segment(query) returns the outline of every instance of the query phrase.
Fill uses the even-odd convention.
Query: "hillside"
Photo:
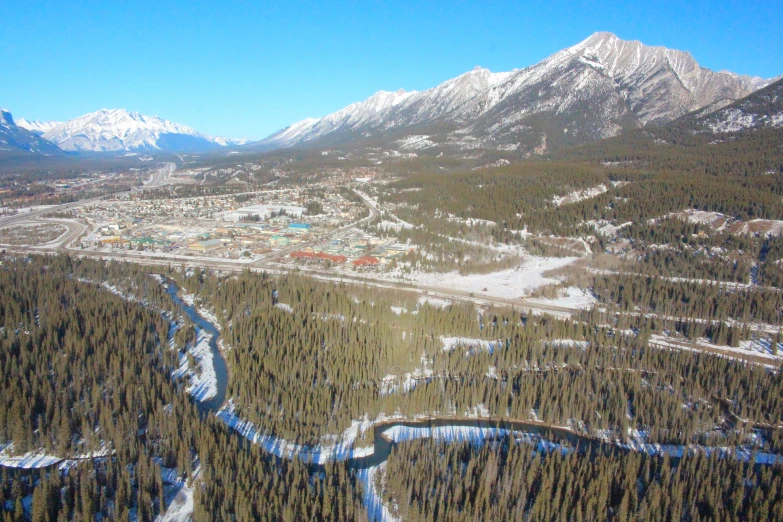
[[[614,136],[625,130],[671,121],[684,114],[705,107],[723,106],[768,84],[768,80],[705,69],[687,52],[648,46],[636,41],[624,41],[612,34],[598,32],[575,46],[560,51],[532,66],[507,72],[493,73],[486,69],[478,68],[423,92],[399,90],[395,92],[380,91],[369,98],[321,118],[298,122],[251,146],[258,151],[284,147],[324,147],[350,143],[383,143],[400,151],[451,150],[462,152],[482,148],[514,151],[524,156],[543,153]]]
[[[8,158],[18,156],[45,155],[60,154],[63,152],[56,145],[47,140],[24,128],[17,126],[10,112],[4,109],[0,109],[0,158]]]

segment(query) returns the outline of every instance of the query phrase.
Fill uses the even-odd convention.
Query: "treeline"
[[[516,214],[525,216],[546,205],[553,207],[551,202],[554,197],[589,188],[602,184],[609,185],[610,181],[604,169],[586,164],[531,161],[497,168],[444,175],[432,173],[414,174],[390,185],[380,201],[393,204],[406,203],[425,215],[432,216],[438,211],[452,214],[461,218],[478,218],[495,222],[499,225],[514,223]]]
[[[659,277],[620,273],[612,275],[596,275],[592,289],[599,302],[624,312],[652,313],[677,318],[696,318],[719,321],[732,320],[743,322],[761,322],[778,326],[783,320],[783,304],[780,290],[755,287],[734,288],[730,285],[682,281],[672,281]]]
[[[301,462],[277,463],[250,446],[213,417],[200,418],[193,401],[186,395],[183,382],[171,379],[177,351],[168,347],[168,319],[161,314],[177,310],[160,283],[149,276],[149,269],[131,264],[72,259],[66,256],[19,258],[4,256],[0,265],[0,369],[3,373],[0,389],[6,399],[0,407],[0,444],[16,455],[31,450],[75,461],[61,469],[56,465],[42,470],[23,470],[0,467],[0,521],[15,521],[152,520],[167,508],[166,501],[180,486],[163,481],[163,467],[196,490],[196,520],[364,520],[361,493],[343,466],[329,467],[314,476]],[[175,334],[175,346],[192,341],[192,328],[185,327]],[[102,450],[96,458],[89,458],[89,450]],[[236,470],[242,470],[246,480],[237,480]],[[26,509],[22,501],[31,495],[32,503]]]
[[[732,412],[756,422],[779,423],[783,417],[783,382],[778,374],[769,375],[765,369],[699,353],[650,349],[647,344],[653,321],[642,317],[631,320],[641,328],[638,335],[618,332],[612,327],[597,327],[598,321],[576,322],[548,317],[521,317],[519,312],[509,308],[489,309],[481,317],[471,305],[455,305],[442,309],[426,305],[415,309],[417,303],[383,291],[336,285],[288,275],[277,279],[245,273],[231,278],[216,278],[198,271],[181,280],[183,286],[200,297],[202,305],[215,310],[231,349],[227,355],[232,377],[229,390],[240,416],[254,423],[262,431],[302,444],[318,444],[323,436],[341,433],[355,419],[397,412],[411,416],[424,413],[445,416],[462,415],[482,404],[496,417],[527,419],[534,413],[543,421],[571,427],[590,436],[606,430],[625,438],[628,428],[649,431],[651,441],[685,443],[718,441],[722,444],[738,444],[750,441],[744,431],[715,432],[726,416],[712,400],[716,396],[732,400]],[[441,336],[456,336],[493,341],[491,351],[468,341],[450,351],[444,351]],[[272,306],[271,291],[277,288],[280,301],[293,307],[291,312]],[[770,434],[765,443],[780,448],[780,437]]]
[[[530,162],[512,166],[448,175],[429,173],[412,175],[392,184],[381,194],[380,202],[400,207],[400,216],[415,224],[440,227],[443,215],[452,214],[462,219],[475,218],[493,221],[499,225],[491,231],[496,242],[513,241],[513,231],[526,229],[530,232],[563,236],[577,236],[591,231],[587,224],[598,221],[618,225],[630,222],[641,227],[652,220],[691,208],[699,210],[719,212],[732,219],[783,219],[783,173],[768,175],[763,171],[735,177],[677,170],[654,170],[649,168],[611,167],[581,163]],[[607,187],[606,192],[571,203],[554,206],[553,198],[600,185]]]
[[[425,521],[507,520],[512,521],[545,520],[570,520],[574,521],[603,520],[621,522],[645,520],[697,521],[702,520],[779,520],[783,518],[783,470],[781,466],[756,468],[733,458],[697,456],[674,461],[641,453],[621,453],[585,455],[554,452],[542,455],[529,445],[503,439],[497,444],[488,444],[478,448],[466,443],[439,443],[427,440],[409,442],[398,445],[389,459],[383,481],[384,499],[393,511],[404,520]]]
[[[367,521],[367,512],[361,502],[362,494],[361,487],[344,463],[327,464],[318,472],[311,472],[303,462],[269,458],[260,448],[226,432],[226,428],[211,422],[205,429],[210,431],[210,440],[217,440],[217,448],[210,443],[198,447],[203,472],[195,497],[194,522],[209,522],[218,520],[275,521],[295,522],[304,520],[321,521]]]
[[[555,160],[573,160],[614,164],[616,169],[635,168],[649,172],[675,172],[737,178],[751,178],[769,173],[768,182],[770,187],[779,187],[779,177],[783,172],[783,152],[780,148],[782,130],[766,128],[716,135],[709,133],[695,133],[689,124],[681,126],[677,122],[661,127],[650,127],[624,133],[616,137],[583,146],[560,151],[551,156]]]

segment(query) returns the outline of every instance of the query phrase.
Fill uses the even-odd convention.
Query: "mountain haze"
[[[47,121],[43,122],[36,120],[29,121],[24,118],[19,118],[16,122],[17,126],[24,128],[36,134],[41,135],[57,126],[63,122],[51,121]]]
[[[0,109],[0,157],[12,154],[59,154],[63,152],[54,144],[34,133],[16,124],[11,113],[4,109]]]
[[[103,109],[68,121],[54,125],[35,122],[28,123],[31,129],[44,130],[43,137],[55,143],[64,150],[77,151],[167,150],[178,151],[204,151],[230,145],[244,144],[246,140],[237,140],[203,135],[191,127],[171,122],[155,116],[146,116],[136,112],[131,112],[121,109]]]
[[[611,33],[599,32],[578,44],[558,52],[531,67],[500,73],[478,68],[426,91],[381,91],[362,102],[355,103],[322,118],[303,120],[273,134],[254,146],[267,150],[295,146],[328,146],[370,139],[396,143],[402,149],[440,147],[461,150],[480,148],[515,150],[527,155],[610,137],[626,129],[669,122],[689,112],[706,107],[720,108],[768,84],[770,80],[724,72],[715,72],[700,66],[689,53],[620,39]]]

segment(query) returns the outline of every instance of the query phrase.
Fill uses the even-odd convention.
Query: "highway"
[[[156,188],[170,183],[170,178],[176,168],[176,163],[166,163],[153,174],[151,179],[143,185],[143,189]]]
[[[104,195],[40,209],[36,209],[29,212],[8,216],[0,217],[0,228],[11,225],[29,222],[35,222],[37,217],[56,212],[62,212],[83,206],[94,204],[107,199],[118,198],[136,191],[159,187],[169,183],[171,175],[175,170],[176,166],[174,163],[165,163],[158,170],[153,173],[150,181],[146,183],[138,190],[128,191]]]
[[[281,263],[282,259],[293,251],[343,237],[353,228],[375,219],[380,213],[374,202],[363,194],[356,192],[370,211],[368,216],[333,231],[327,236],[322,236],[315,240],[275,251],[270,256],[251,263],[173,255],[155,256],[149,253],[133,251],[109,252],[94,252],[73,248],[72,244],[88,230],[86,226],[73,220],[48,218],[41,218],[44,214],[72,209],[84,205],[92,204],[107,198],[122,196],[125,192],[56,206],[0,219],[0,227],[25,223],[58,223],[66,226],[68,230],[58,238],[45,244],[29,247],[2,247],[6,252],[23,254],[60,253],[82,258],[90,258],[130,262],[150,266],[178,265],[193,268],[197,267],[227,272],[239,272],[245,270],[279,275],[293,273],[324,281],[409,292],[424,296],[456,302],[471,303],[481,307],[496,306],[511,306],[522,312],[547,313],[563,316],[570,316],[582,310],[578,308],[529,301],[523,298],[511,299],[428,285],[372,278],[365,275],[360,276],[334,272],[314,267],[292,267]],[[142,189],[159,187],[168,182],[176,167],[172,162],[164,165]],[[759,358],[748,354],[727,351],[720,354],[756,363],[760,362]],[[678,340],[678,345],[685,349],[706,351],[703,346]]]

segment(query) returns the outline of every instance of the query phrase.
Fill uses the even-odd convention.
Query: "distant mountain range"
[[[34,133],[16,124],[10,112],[4,109],[0,109],[0,157],[15,154],[58,154],[63,153],[56,145]]]
[[[0,152],[12,150],[53,155],[59,151],[171,151],[202,152],[243,145],[240,150],[251,152],[293,147],[326,148],[355,145],[387,148],[410,153],[453,153],[472,154],[475,149],[513,150],[522,157],[545,153],[614,136],[625,130],[671,122],[689,113],[689,118],[700,118],[702,131],[725,132],[756,126],[780,126],[783,111],[777,89],[768,88],[768,99],[734,103],[776,81],[701,68],[689,53],[620,39],[611,33],[599,32],[574,46],[558,52],[531,67],[496,73],[479,67],[425,91],[383,91],[326,116],[299,121],[256,143],[201,134],[191,127],[121,109],[104,109],[64,122],[16,121],[4,110],[0,140]]]
[[[402,150],[445,149],[468,150],[482,148],[520,151],[524,156],[588,142],[616,135],[625,129],[669,122],[689,112],[707,107],[714,111],[769,84],[771,80],[703,69],[689,53],[620,39],[611,33],[598,32],[575,46],[563,50],[530,67],[497,74],[480,67],[423,92],[379,92],[362,102],[355,103],[325,117],[298,122],[249,147],[264,150],[289,147],[324,147],[363,142],[390,144]]]
[[[235,140],[227,138],[203,135],[190,127],[165,120],[156,116],[146,116],[136,112],[130,112],[123,109],[104,109],[64,122],[42,122],[19,119],[17,125],[41,136],[64,150],[71,151],[113,151],[162,150],[199,152],[227,146],[244,144],[248,140]]]
[[[48,131],[61,124],[63,122],[52,121],[42,122],[35,120],[29,121],[24,118],[20,118],[15,122],[18,126],[26,129],[36,134],[42,135]]]

